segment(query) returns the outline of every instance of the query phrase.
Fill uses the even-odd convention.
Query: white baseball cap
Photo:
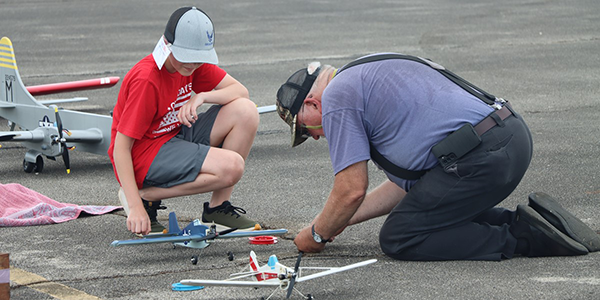
[[[176,60],[183,63],[201,63],[218,64],[218,58],[214,46],[214,30],[212,21],[204,12],[194,7],[181,7],[172,14],[165,29],[164,36],[171,45],[170,47],[173,55]]]

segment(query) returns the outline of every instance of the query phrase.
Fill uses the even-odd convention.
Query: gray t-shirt
[[[475,125],[493,111],[491,107],[458,86],[430,66],[417,62],[401,59],[389,59],[358,65],[347,69],[337,75],[326,88],[322,96],[323,129],[329,145],[331,161],[336,174],[352,164],[370,159],[369,141],[384,156],[397,166],[410,170],[425,170],[434,167],[438,162],[431,152],[431,148],[449,134],[468,122]],[[417,181],[408,181],[394,176],[386,172],[389,179],[407,191]]]

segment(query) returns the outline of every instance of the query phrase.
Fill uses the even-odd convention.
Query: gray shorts
[[[149,169],[144,181],[144,186],[150,186],[166,188],[193,181],[197,178],[210,147],[210,134],[215,121],[221,106],[217,105],[213,105],[205,112],[198,114],[198,118],[191,128],[183,126],[178,134],[163,145],[154,159]]]

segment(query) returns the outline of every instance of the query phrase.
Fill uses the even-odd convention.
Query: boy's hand
[[[197,108],[204,103],[204,99],[200,94],[196,94],[185,104],[182,106],[177,115],[177,118],[182,125],[189,127],[196,121],[198,116],[197,112]]]
[[[150,220],[148,215],[144,208],[140,209],[131,209],[129,215],[127,219],[127,226],[128,230],[135,234],[140,234],[145,235],[149,233],[151,229]]]

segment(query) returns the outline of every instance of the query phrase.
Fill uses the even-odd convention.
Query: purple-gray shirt
[[[402,59],[390,59],[362,64],[346,69],[335,77],[326,88],[322,96],[323,129],[329,145],[331,161],[336,174],[351,165],[371,159],[369,141],[384,156],[397,166],[410,170],[425,170],[434,167],[438,162],[431,152],[431,148],[449,134],[468,122],[474,125],[491,113],[494,109],[449,80],[433,68],[421,63]],[[386,172],[389,179],[407,191],[417,181],[408,181],[394,176]]]

